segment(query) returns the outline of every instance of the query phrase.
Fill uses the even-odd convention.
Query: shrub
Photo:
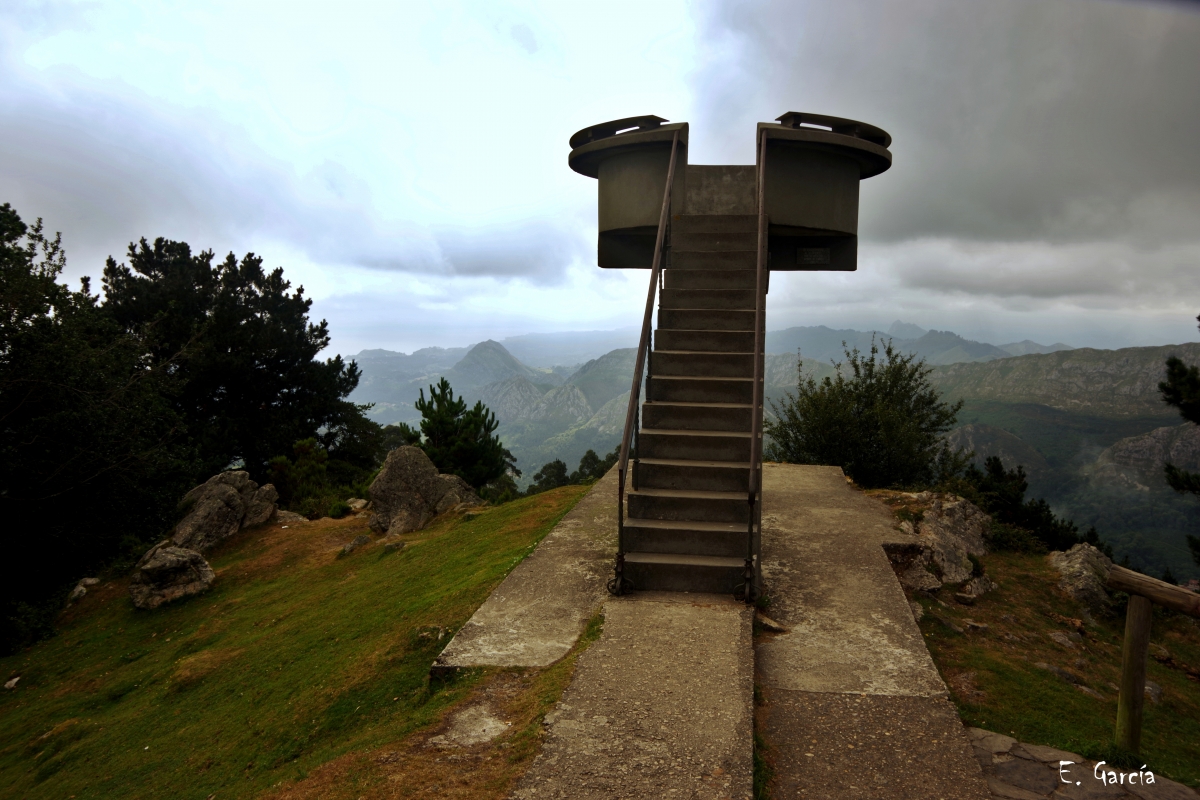
[[[343,500],[335,500],[329,507],[326,515],[332,518],[338,519],[350,513],[351,509],[349,505]]]
[[[927,378],[932,370],[923,361],[895,350],[889,340],[881,351],[873,341],[868,355],[864,357],[857,349],[846,350],[846,362],[836,364],[836,376],[818,381],[801,371],[796,394],[789,393],[782,404],[770,403],[778,419],[765,422],[765,432],[772,439],[765,456],[773,461],[840,466],[854,482],[865,488],[928,486],[962,472],[967,463],[967,454],[952,450],[942,437],[954,424],[962,403],[945,404]]]

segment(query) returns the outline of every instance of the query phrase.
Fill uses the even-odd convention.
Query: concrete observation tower
[[[760,588],[762,410],[765,303],[770,271],[855,271],[857,264],[859,182],[891,167],[890,135],[871,124],[791,111],[772,123],[757,124],[756,165],[689,165],[687,125],[648,115],[592,125],[571,136],[570,168],[598,181],[598,264],[601,268],[650,269],[649,286],[619,460],[619,545],[609,590],[617,595],[637,589],[734,593],[752,602]],[[657,297],[657,325],[652,327]]]

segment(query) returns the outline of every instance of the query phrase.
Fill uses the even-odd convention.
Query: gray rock
[[[955,495],[922,492],[903,496],[922,507],[920,522],[915,527],[908,519],[898,523],[899,531],[908,534],[915,534],[915,545],[921,553],[915,557],[906,554],[901,558],[893,558],[893,564],[903,587],[914,591],[927,591],[939,588],[943,583],[958,584],[971,580],[974,566],[969,557],[986,555],[987,549],[983,537],[990,523],[990,517],[967,500]],[[978,592],[975,597],[993,587]]]
[[[370,537],[366,535],[359,535],[350,542],[343,546],[339,554],[339,557],[345,556],[350,554],[357,549],[369,543],[370,541]]]
[[[245,511],[245,504],[240,493],[230,485],[213,479],[189,492],[184,499],[184,503],[191,503],[191,507],[172,533],[171,540],[178,547],[201,552],[206,551],[238,531]]]
[[[482,501],[467,482],[457,475],[439,475],[439,479],[445,486],[445,492],[437,502],[435,509],[436,514],[442,514],[459,507],[472,507],[481,505]]]
[[[274,515],[275,522],[290,524],[308,522],[309,520],[303,515],[293,512],[285,510],[277,510]]]
[[[351,510],[358,511],[364,510],[369,505],[369,501],[359,498],[351,498],[346,501]]]
[[[176,546],[201,552],[206,551],[243,528],[264,523],[276,513],[278,494],[274,486],[270,484],[259,487],[244,470],[222,472],[186,493],[180,506],[188,509],[184,517],[176,526],[171,537]]]
[[[1077,632],[1055,631],[1051,631],[1047,635],[1051,640],[1060,645],[1069,649],[1074,649],[1078,643],[1082,641],[1082,637]]]
[[[1144,686],[1144,696],[1152,705],[1159,705],[1162,699],[1163,690],[1160,685],[1147,679]]]
[[[959,592],[955,593],[955,599],[960,603],[967,605],[974,605],[977,598],[997,588],[995,583],[986,575],[981,575],[972,579],[965,584]]]
[[[76,602],[82,599],[87,593],[87,588],[82,585],[77,585],[71,592],[68,597],[68,604]]]
[[[1112,602],[1105,588],[1108,574],[1113,565],[1112,561],[1095,547],[1086,543],[1080,543],[1065,551],[1052,552],[1046,558],[1061,575],[1059,588],[1080,603],[1087,612],[1094,616],[1106,616],[1112,614]]]
[[[266,484],[249,493],[242,493],[245,504],[245,513],[240,526],[245,528],[264,523],[271,519],[277,509],[278,493],[273,484]]]
[[[919,622],[924,617],[924,608],[918,603],[914,601],[910,601],[910,605],[915,621]]]
[[[206,591],[215,579],[215,573],[199,552],[189,549],[173,546],[170,540],[164,540],[147,552],[137,564],[130,585],[130,595],[135,606],[142,609],[154,609],[165,603]]]
[[[89,587],[97,585],[100,583],[99,579],[94,577],[85,577],[80,580],[78,585],[86,587]]]
[[[4,689],[11,690],[15,689],[20,679],[20,676],[17,676],[9,680],[4,683]]]
[[[473,506],[483,503],[467,483],[457,476],[440,474],[423,450],[412,445],[391,450],[383,467],[370,488],[372,513],[368,526],[377,533],[389,532],[395,534],[407,533],[424,527],[437,515],[462,505]]]

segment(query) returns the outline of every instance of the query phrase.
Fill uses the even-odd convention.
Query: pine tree
[[[1178,409],[1182,419],[1200,425],[1200,368],[1194,365],[1189,366],[1177,357],[1170,357],[1166,363],[1167,379],[1158,385],[1163,401]],[[1168,462],[1164,467],[1165,478],[1169,486],[1178,492],[1200,494],[1200,474],[1180,469]],[[1200,538],[1188,535],[1186,540],[1194,562],[1200,567]]]
[[[420,445],[440,472],[457,475],[477,490],[508,473],[520,477],[514,458],[495,434],[498,423],[493,413],[479,401],[470,409],[461,397],[456,398],[448,381],[442,377],[436,387],[430,386],[430,395],[427,401],[422,389],[414,407],[422,413],[421,432],[424,440]]]

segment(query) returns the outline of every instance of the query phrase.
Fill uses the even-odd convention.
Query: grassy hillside
[[[1116,718],[1124,618],[1120,615],[1082,628],[1083,637],[1069,650],[1048,637],[1052,631],[1073,632],[1081,613],[1077,604],[1057,590],[1058,574],[1041,556],[995,553],[982,558],[985,569],[1000,587],[970,607],[955,604],[948,589],[943,589],[938,600],[920,599],[928,614],[919,623],[935,661],[966,724],[1011,735],[1020,741],[1051,746],[1093,758],[1112,760],[1110,750]],[[1155,608],[1147,678],[1163,688],[1159,704],[1146,703],[1143,722],[1142,760],[1157,774],[1200,787],[1200,685],[1186,670],[1200,668],[1200,626],[1192,619]],[[985,631],[969,633],[967,619],[989,626]],[[960,633],[945,622],[967,631]]]
[[[542,713],[569,679],[569,666],[528,675],[472,673],[446,684],[430,685],[426,673],[434,657],[494,587],[589,489],[573,485],[484,511],[473,518],[450,517],[407,537],[408,547],[388,555],[377,542],[337,559],[340,546],[366,530],[365,517],[245,530],[208,555],[218,577],[210,593],[150,612],[136,611],[129,602],[126,578],[100,584],[64,616],[59,635],[0,663],[5,680],[21,676],[16,689],[0,692],[0,796],[28,798],[185,798],[281,796],[359,797],[366,785],[381,786],[389,780],[374,751],[402,748],[437,724],[448,710],[499,682],[506,685],[513,726],[505,736],[501,759],[476,767],[476,796],[498,796],[534,753]],[[412,769],[433,769],[418,757]]]
[[[958,587],[947,585],[934,594],[908,593],[924,610],[918,625],[965,724],[1011,735],[1023,742],[1051,746],[1110,763],[1121,669],[1124,610],[1085,626],[1081,606],[1057,588],[1060,577],[1044,556],[994,551],[980,559],[983,569],[999,586],[967,606],[957,603],[953,596]],[[1154,772],[1194,786],[1200,786],[1200,646],[1200,621],[1155,607],[1147,678],[1162,687],[1159,703],[1146,702],[1143,724],[1142,759]],[[906,501],[888,492],[872,492],[901,509]],[[1067,633],[1071,647],[1055,642],[1048,634]]]

